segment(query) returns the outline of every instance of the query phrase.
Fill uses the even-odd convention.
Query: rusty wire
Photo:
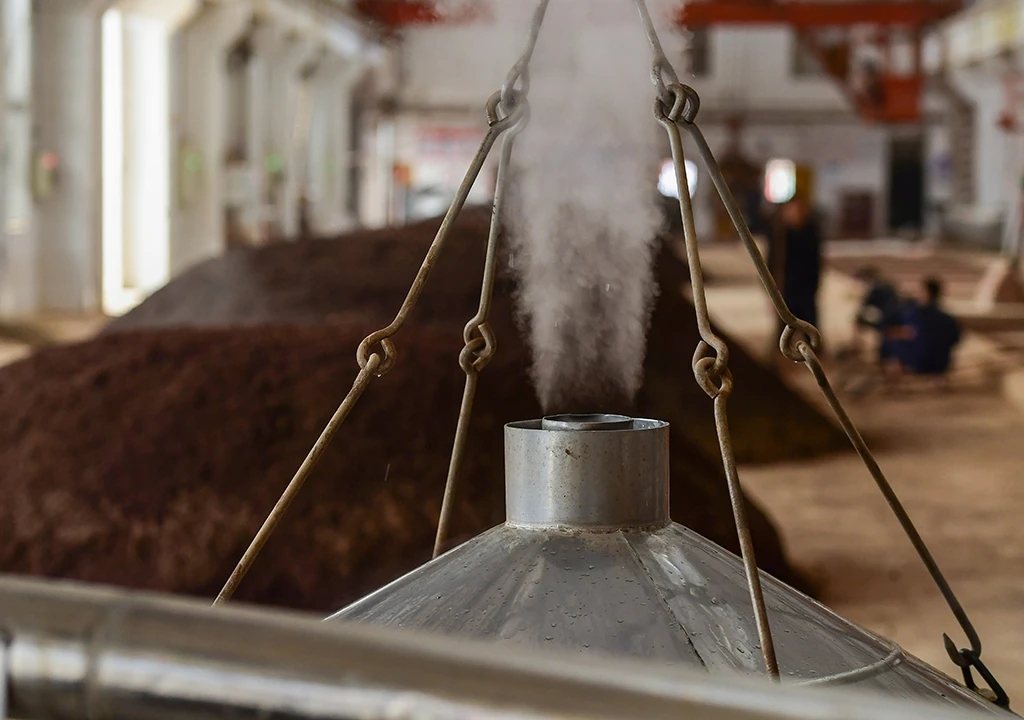
[[[962,629],[971,647],[958,650],[948,635],[943,635],[944,643],[952,661],[963,669],[966,685],[975,689],[971,668],[977,670],[990,686],[997,704],[1008,707],[1009,698],[981,660],[981,641],[972,623],[890,483],[833,390],[816,352],[820,344],[820,333],[815,326],[796,317],[788,307],[747,225],[716,160],[695,120],[699,100],[692,88],[676,85],[669,87],[673,97],[672,108],[666,111],[664,104],[659,101],[657,108],[664,125],[667,120],[674,127],[684,129],[693,141],[708,173],[752,261],[762,286],[784,326],[779,343],[781,353],[787,358],[807,366],[840,425],[875,482]],[[681,206],[684,185],[680,185]],[[686,175],[677,166],[677,175]],[[706,312],[706,303],[697,313]]]
[[[687,131],[694,143],[742,242],[747,250],[762,285],[784,325],[779,344],[781,353],[790,360],[806,365],[819,387],[827,403],[888,504],[967,638],[971,648],[958,650],[947,634],[942,636],[952,661],[965,670],[965,679],[971,666],[987,679],[992,677],[981,661],[981,641],[972,623],[890,483],[833,390],[816,352],[820,344],[820,333],[815,326],[796,317],[789,309],[747,225],[716,160],[694,118],[681,116],[677,124]],[[993,678],[990,684],[999,704],[1008,705],[1009,699]],[[686,92],[693,93],[692,89],[680,88],[677,93]]]
[[[679,77],[672,62],[667,58],[648,7],[645,0],[634,0],[647,40],[651,47],[653,58],[651,73],[652,80],[658,90],[659,96],[664,102],[670,102],[670,95],[669,84],[679,84]]]
[[[822,340],[816,326],[796,317],[788,307],[749,229],[714,156],[695,120],[700,100],[694,89],[678,84],[669,85],[670,101],[660,97],[656,104],[656,116],[669,132],[677,175],[694,299],[702,341],[694,358],[694,370],[701,387],[715,399],[715,417],[728,480],[732,462],[722,394],[731,388],[731,378],[726,374],[721,354],[714,342],[718,336],[705,336],[705,329],[710,327],[701,269],[694,271],[693,265],[700,262],[693,235],[692,207],[688,195],[679,128],[683,128],[692,140],[743,244],[752,261],[762,286],[784,326],[779,343],[781,353],[789,359],[807,366],[842,428],[869,472],[965,634],[971,647],[959,650],[946,633],[943,640],[951,660],[961,668],[968,688],[976,689],[970,669],[976,670],[988,683],[997,704],[1008,707],[1010,699],[981,660],[981,640],[969,618],[900,500],[833,390],[816,352]],[[763,599],[759,584],[750,580],[757,575],[747,575],[757,618]],[[734,498],[734,515],[743,550],[743,535],[750,532]]]
[[[733,378],[728,366],[729,355],[728,346],[712,327],[707,302],[688,181],[685,171],[685,160],[679,121],[692,122],[699,108],[699,98],[695,91],[680,84],[675,69],[666,56],[645,0],[634,0],[653,55],[652,81],[657,89],[654,111],[656,119],[666,129],[671,147],[694,305],[700,340],[693,356],[692,367],[697,384],[713,399],[715,423],[728,490],[765,671],[771,678],[779,680],[779,668],[747,514],[746,501],[738,475],[728,421],[727,402],[733,388]],[[664,84],[667,75],[671,85]]]
[[[816,352],[821,343],[821,334],[815,326],[795,316],[789,308],[758,247],[712,152],[695,121],[700,102],[696,91],[675,81],[665,87],[664,76],[673,77],[676,73],[664,71],[667,60],[644,0],[635,0],[655,59],[653,81],[658,90],[654,113],[669,135],[677,180],[694,302],[701,339],[693,359],[693,367],[698,383],[714,399],[716,424],[743,558],[766,666],[769,674],[778,675],[767,617],[751,545],[748,553],[749,529],[745,515],[741,488],[736,477],[725,406],[732,384],[723,342],[711,329],[685,168],[680,128],[684,129],[694,143],[715,188],[754,266],[762,286],[784,326],[779,342],[780,351],[787,358],[807,366],[852,445],[866,467],[968,639],[971,648],[961,649],[944,633],[943,640],[951,660],[962,669],[966,686],[976,689],[971,670],[975,669],[989,685],[997,704],[1009,707],[1009,698],[981,660],[981,641],[973,625],[891,485],[833,390]]]
[[[802,362],[802,357],[796,349],[796,343],[804,339],[815,349],[819,349],[821,344],[821,332],[813,325],[795,316],[786,303],[747,225],[716,159],[699,127],[695,123],[696,109],[691,113],[685,112],[677,118],[677,123],[691,138],[717,192],[720,196],[740,239],[752,261],[760,282],[775,310],[785,326],[780,341],[780,350],[787,358],[796,362]],[[696,92],[685,86],[680,86],[675,95],[684,94],[695,98]]]
[[[391,339],[401,328],[418,301],[428,278],[450,234],[451,229],[466,203],[469,194],[495,142],[506,130],[517,122],[518,118],[514,113],[500,115],[500,92],[496,92],[487,101],[488,130],[443,220],[436,236],[429,248],[403,302],[391,323],[367,336],[359,345],[357,351],[357,363],[364,369],[374,353],[370,350],[378,344],[384,355],[378,370],[378,376],[382,376],[390,370],[395,360],[396,349]]]
[[[746,501],[739,480],[728,422],[727,401],[733,389],[733,378],[728,366],[728,347],[722,338],[715,333],[710,321],[693,213],[685,167],[682,137],[678,126],[665,112],[663,102],[660,97],[655,104],[655,114],[669,136],[678,187],[678,194],[694,305],[699,333],[701,338],[693,358],[693,372],[698,383],[713,400],[715,422],[726,479],[763,660],[768,675],[778,680],[779,670],[746,509]]]
[[[540,34],[550,0],[539,0],[533,14],[526,48],[511,68],[501,89],[501,101],[506,111],[510,111],[518,98],[525,98],[529,91],[529,85],[530,79],[529,68]]]
[[[817,383],[825,399],[854,449],[865,465],[946,602],[967,637],[970,648],[960,650],[947,634],[943,634],[944,645],[952,661],[962,669],[966,684],[972,689],[977,690],[970,672],[973,667],[985,678],[994,694],[996,704],[1009,707],[1009,697],[981,660],[982,643],[979,635],[930,551],[860,433],[838,398],[814,349],[806,341],[797,341],[795,348]]]
[[[490,363],[496,350],[496,341],[488,321],[492,300],[497,264],[497,250],[508,184],[512,153],[516,137],[522,132],[529,120],[529,108],[527,98],[529,87],[529,67],[546,16],[549,0],[539,0],[533,14],[526,48],[511,69],[499,93],[496,111],[503,111],[513,118],[513,125],[503,139],[498,165],[478,311],[464,328],[464,346],[459,358],[459,363],[465,374],[466,378],[433,549],[433,558],[441,554],[448,536],[458,480],[466,450],[468,434],[480,373]]]
[[[373,379],[381,361],[380,356],[375,353],[357,375],[352,387],[328,423],[258,531],[213,603],[218,606],[230,599],[258,556],[265,544],[320,459],[337,430],[347,417]]]
[[[480,373],[492,360],[497,347],[493,332],[488,321],[492,300],[497,267],[497,251],[507,192],[512,153],[516,137],[525,128],[529,118],[528,104],[523,96],[519,96],[514,106],[521,117],[503,138],[499,159],[478,311],[464,328],[464,345],[458,362],[466,375],[466,379],[438,524],[432,557],[440,555],[447,539],[454,505],[454,497],[467,443],[469,427]]]
[[[505,115],[499,108],[502,93],[496,91],[488,100],[486,107],[488,129],[427,252],[406,296],[395,317],[389,325],[367,336],[358,347],[356,355],[360,370],[350,390],[272,509],[234,569],[213,604],[218,605],[230,599],[296,496],[318,463],[322,455],[338,430],[373,379],[381,377],[391,369],[396,359],[396,348],[391,338],[398,332],[417,303],[430,274],[481,170],[485,161],[498,138],[507,130],[518,122],[525,110],[514,109]],[[371,351],[379,345],[379,351]]]

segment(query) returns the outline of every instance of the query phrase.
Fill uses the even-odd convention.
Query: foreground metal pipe
[[[0,633],[7,652],[0,652],[0,691],[5,687],[10,716],[24,720],[129,718],[133,720],[299,718],[326,720],[426,718],[505,720],[549,717],[587,719],[625,718],[738,720],[743,719],[889,720],[973,718],[973,714],[840,692],[774,687],[760,681],[681,672],[678,668],[501,648],[500,654],[491,644],[414,634],[381,627],[321,623],[297,614],[237,608],[211,610],[201,603],[52,582],[0,579]]]

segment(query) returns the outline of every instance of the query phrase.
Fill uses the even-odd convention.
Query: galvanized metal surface
[[[602,415],[581,416],[576,415],[513,423],[505,427],[506,514],[509,523],[529,527],[560,527],[602,530],[664,526],[668,522],[669,468],[669,425],[661,421]]]
[[[442,720],[602,720],[643,718],[650,720],[837,720],[969,720],[982,715],[841,692],[778,687],[750,679],[684,672],[680,668],[508,648],[496,653],[492,645],[366,626],[327,624],[294,614],[236,607],[213,610],[198,602],[56,582],[0,579],[0,657],[6,652],[9,662],[0,668],[0,689],[7,685],[11,716],[27,720],[180,720],[184,719],[287,720]]]
[[[580,655],[617,655],[706,669],[713,673],[761,673],[757,630],[749,608],[743,566],[737,557],[684,527],[674,523],[652,532],[591,532],[499,526],[457,548],[330,617],[331,621],[352,620],[500,641],[505,645],[536,646],[573,651]],[[775,633],[784,682],[818,681],[834,675],[833,683],[965,708],[1001,711],[888,642],[838,616],[810,598],[763,573],[761,577]]]

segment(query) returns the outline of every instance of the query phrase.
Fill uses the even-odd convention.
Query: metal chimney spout
[[[656,529],[669,524],[669,425],[662,421],[630,418],[621,415],[590,414],[586,415],[562,415],[508,424],[505,429],[505,464],[507,521],[510,525],[527,528],[555,528],[602,531]]]

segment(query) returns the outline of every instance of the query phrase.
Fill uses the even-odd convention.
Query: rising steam
[[[654,90],[650,82],[650,53],[631,0],[552,0],[532,67],[530,126],[517,142],[515,159],[521,172],[516,209],[511,218],[515,269],[519,279],[519,308],[526,321],[533,352],[533,378],[544,409],[590,409],[573,407],[583,403],[631,401],[640,386],[653,291],[652,262],[655,236],[662,222],[655,191],[661,134],[652,114]],[[520,7],[512,12],[522,16],[522,0],[505,0]]]

